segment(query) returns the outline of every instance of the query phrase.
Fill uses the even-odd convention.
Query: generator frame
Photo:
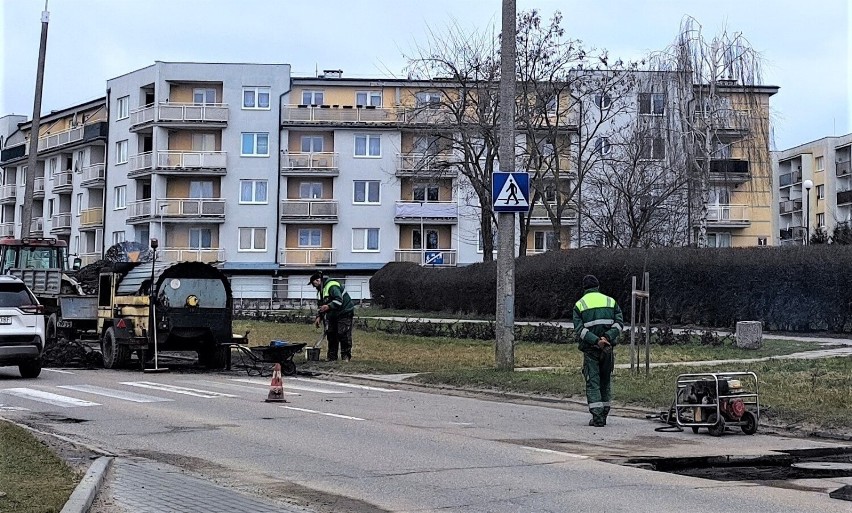
[[[738,426],[747,434],[753,434],[757,429],[760,417],[759,386],[757,375],[753,372],[746,372],[698,373],[680,374],[677,379],[675,390],[674,407],[674,417],[679,427],[690,427],[694,433],[698,433],[699,428],[706,427],[711,435],[718,436],[722,435],[726,426]],[[701,404],[683,402],[685,397],[684,392],[695,383],[700,381],[707,381],[715,383],[715,396],[713,403]],[[720,405],[724,399],[740,399],[747,409],[739,420],[726,420]],[[737,380],[741,381],[742,387],[739,391],[728,390],[728,394],[721,394],[719,383]],[[695,420],[696,413],[700,413],[701,420]]]

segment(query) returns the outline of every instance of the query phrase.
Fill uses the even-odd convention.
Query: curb
[[[89,468],[86,474],[71,495],[60,513],[84,513],[88,512],[96,496],[113,461],[113,457],[101,456],[96,459]]]

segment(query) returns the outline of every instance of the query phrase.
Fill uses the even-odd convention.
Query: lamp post
[[[805,195],[805,200],[806,214],[805,220],[806,232],[805,245],[809,245],[810,235],[810,209],[809,207],[810,191],[813,186],[812,180],[808,179],[803,181],[803,186],[806,192]]]

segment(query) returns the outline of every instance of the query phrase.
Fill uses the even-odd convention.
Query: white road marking
[[[569,457],[575,459],[589,459],[589,457],[584,455],[553,450],[533,447],[525,446],[521,446],[521,447],[537,452],[552,454]]]
[[[343,394],[348,392],[319,387],[311,387],[303,385],[293,384],[291,378],[283,378],[283,386],[284,390],[292,389],[318,393],[325,394]],[[257,384],[264,384],[269,387],[269,383],[263,383],[255,379],[239,378],[234,378],[233,381]]]
[[[9,395],[63,407],[76,407],[99,406],[99,403],[92,402],[34,389],[26,388],[12,388],[8,389],[0,390],[0,393],[4,393]]]
[[[58,388],[73,390],[129,401],[140,403],[163,402],[173,401],[173,399],[163,398],[120,390],[109,389],[91,385],[60,385]]]
[[[268,389],[270,384],[263,385],[257,382],[256,386],[238,385],[239,384],[222,383],[210,380],[193,380],[179,381],[180,382],[191,383],[199,385],[205,385],[217,388],[246,391],[257,392],[263,389]],[[287,392],[285,389],[284,394],[288,395],[298,396],[302,394],[295,392]]]
[[[388,392],[396,392],[399,390],[364,385],[341,382],[300,378],[288,378],[288,381],[298,381],[310,383],[321,383],[330,384],[336,386],[353,388],[373,391]]]
[[[280,406],[283,408],[291,410],[322,415],[352,420],[363,421],[367,419],[337,414],[317,411],[308,409],[286,406]]]
[[[151,382],[144,382],[121,382],[121,384],[143,388],[158,390],[204,398],[229,397],[239,397],[234,395],[183,387],[166,384]]]
[[[42,371],[47,372],[52,372],[64,374],[74,374],[76,373],[70,371],[57,369],[47,368],[42,368]]]
[[[30,411],[30,409],[21,407],[9,406],[5,406],[7,405],[0,404],[0,411]]]

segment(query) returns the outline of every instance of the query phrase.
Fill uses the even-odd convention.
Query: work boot
[[[604,427],[605,425],[605,421],[603,420],[597,419],[593,417],[589,422],[588,426],[599,427]]]

